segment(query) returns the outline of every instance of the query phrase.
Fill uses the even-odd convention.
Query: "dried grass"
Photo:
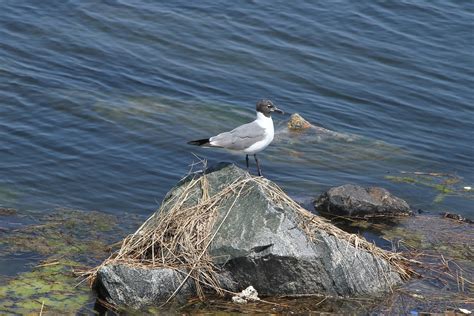
[[[279,207],[294,210],[300,226],[306,233],[309,238],[313,238],[316,232],[321,230],[345,241],[357,248],[363,249],[376,256],[386,259],[401,276],[407,280],[413,272],[407,265],[408,261],[402,255],[383,250],[356,235],[348,233],[336,227],[326,220],[309,212],[295,202],[275,184],[263,178],[246,175],[237,179],[220,191],[211,196],[207,176],[195,175],[190,177],[173,195],[166,198],[159,211],[155,213],[134,233],[124,239],[119,250],[108,258],[99,266],[84,273],[91,285],[95,281],[97,272],[102,266],[112,264],[124,264],[137,267],[156,268],[171,268],[186,275],[181,284],[168,301],[178,292],[183,284],[190,278],[195,282],[198,295],[203,299],[204,293],[202,285],[214,289],[220,296],[226,291],[221,288],[217,279],[219,268],[214,263],[208,249],[217,233],[226,220],[238,199],[244,197],[252,186],[257,186]],[[224,214],[220,214],[220,208],[227,207]],[[219,217],[223,218],[217,223]]]

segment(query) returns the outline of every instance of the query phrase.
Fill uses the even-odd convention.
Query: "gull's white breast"
[[[257,119],[255,121],[258,125],[264,129],[264,139],[261,140],[253,144],[249,147],[243,150],[244,153],[252,155],[257,153],[263,150],[273,141],[274,137],[274,127],[273,122],[271,117],[267,117],[258,111],[257,115]]]

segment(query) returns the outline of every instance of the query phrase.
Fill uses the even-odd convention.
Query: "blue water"
[[[435,202],[437,194],[431,188],[387,181],[385,175],[400,175],[400,171],[446,173],[460,178],[457,189],[474,185],[473,155],[474,119],[474,1],[322,1],[317,3],[298,1],[247,1],[239,3],[224,1],[175,1],[168,3],[153,1],[31,1],[3,1],[0,5],[0,206],[39,210],[64,207],[111,212],[121,211],[148,214],[157,208],[164,195],[190,168],[197,155],[211,164],[222,160],[234,161],[244,167],[244,157],[219,150],[207,150],[188,146],[186,141],[212,135],[253,119],[255,102],[262,97],[269,98],[288,113],[298,112],[312,123],[346,136],[303,135],[285,132],[286,116],[274,116],[278,134],[274,143],[260,156],[265,174],[295,197],[311,199],[329,187],[346,183],[384,186],[406,200],[414,207],[436,212],[446,210],[472,216],[474,212],[472,194],[453,194]]]

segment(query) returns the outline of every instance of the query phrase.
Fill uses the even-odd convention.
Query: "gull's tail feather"
[[[203,139],[191,141],[190,141],[187,143],[191,145],[202,146],[210,146],[210,142],[209,144],[210,139],[208,137],[207,139]]]

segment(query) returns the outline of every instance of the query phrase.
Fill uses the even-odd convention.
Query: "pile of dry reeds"
[[[162,267],[174,269],[187,275],[181,285],[190,278],[194,279],[199,296],[203,296],[202,284],[213,289],[218,293],[223,294],[217,278],[218,268],[214,265],[208,249],[212,241],[232,210],[237,200],[244,197],[251,187],[258,186],[263,193],[279,207],[294,210],[300,221],[300,226],[307,234],[311,238],[317,230],[322,230],[329,234],[346,241],[357,248],[361,248],[390,262],[395,270],[404,278],[408,278],[411,272],[407,265],[407,260],[399,254],[383,250],[356,235],[348,233],[334,226],[326,220],[307,211],[294,201],[275,184],[263,178],[247,175],[240,177],[220,191],[211,196],[209,192],[209,186],[206,175],[189,176],[189,179],[169,196],[165,200],[159,211],[153,215],[134,233],[125,238],[119,250],[103,262],[101,266],[89,271],[85,274],[91,283],[95,280],[98,269],[104,265],[120,263],[135,266],[154,268]],[[176,289],[175,294],[179,291],[180,287]]]

